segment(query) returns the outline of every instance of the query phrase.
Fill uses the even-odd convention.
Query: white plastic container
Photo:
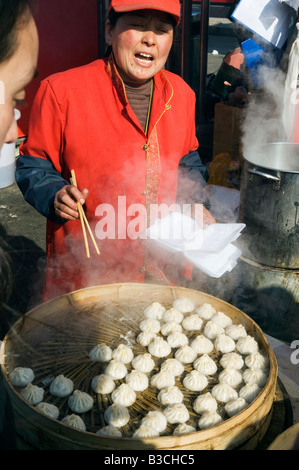
[[[16,151],[16,147],[15,143],[4,143],[4,144],[0,152],[0,189],[5,188],[11,185],[15,182],[15,173]],[[20,111],[15,109],[15,119],[17,120],[21,117]]]
[[[238,260],[242,254],[241,250],[231,243],[238,239],[242,230],[247,226],[242,223],[215,223],[210,225],[204,229],[198,229],[195,220],[185,215],[178,212],[172,212],[162,219],[157,219],[155,223],[146,230],[147,236],[156,242],[160,245],[173,252],[182,252],[187,259],[202,271],[212,277],[219,278],[226,272],[230,272],[236,265]]]

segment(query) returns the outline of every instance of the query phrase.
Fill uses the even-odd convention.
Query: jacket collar
[[[154,77],[154,85],[155,89],[154,96],[154,108],[158,109],[161,105],[163,109],[159,110],[163,113],[165,105],[168,106],[171,99],[173,95],[173,88],[170,82],[166,76],[163,70],[160,70]],[[125,88],[124,83],[118,71],[112,54],[106,59],[106,72],[108,73],[117,92],[120,100],[125,108],[128,104],[128,100]]]

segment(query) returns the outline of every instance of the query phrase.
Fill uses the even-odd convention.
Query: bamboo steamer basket
[[[49,450],[143,450],[199,450],[254,449],[264,436],[270,423],[277,379],[277,365],[274,353],[262,331],[252,319],[233,306],[213,296],[187,288],[145,284],[124,283],[93,287],[80,290],[58,297],[40,305],[30,311],[15,323],[4,339],[2,346],[4,362],[1,367],[4,380],[15,412],[17,431],[20,437],[36,449]],[[89,385],[92,374],[97,375],[88,359],[88,351],[98,342],[109,341],[113,348],[126,336],[126,332],[137,331],[144,307],[155,301],[171,306],[174,300],[181,297],[188,297],[198,306],[209,302],[215,309],[228,315],[234,322],[243,324],[248,334],[257,339],[260,349],[269,357],[269,375],[266,383],[259,394],[248,407],[236,415],[210,428],[180,436],[168,435],[150,438],[136,439],[129,437],[114,437],[98,435],[88,429],[104,426],[103,416],[100,426],[96,421],[95,415],[92,415],[87,431],[81,431],[46,416],[24,400],[19,391],[10,383],[9,372],[16,366],[32,367],[37,377],[43,376],[45,385],[49,376],[58,375],[62,366],[65,374],[75,366],[80,369],[81,377],[81,384]],[[97,396],[94,406],[99,415],[108,404]],[[138,392],[145,407],[148,403],[148,411],[155,408],[142,397],[143,392]],[[104,305],[113,307],[105,316],[99,307]],[[126,313],[119,306],[128,305]],[[82,375],[88,371],[89,375],[85,380]],[[132,310],[131,305],[140,306],[136,310]],[[87,367],[82,368],[85,360]]]
[[[276,437],[276,439],[272,442],[268,448],[268,450],[299,450],[299,423],[297,423],[292,426],[291,426],[282,433]]]

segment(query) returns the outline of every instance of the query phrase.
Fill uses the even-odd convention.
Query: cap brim
[[[122,6],[124,5],[116,6],[110,6],[109,11],[109,13],[112,8],[115,12],[120,13],[124,13],[134,11],[143,10],[147,9],[161,11],[165,13],[167,13],[174,17],[174,18],[177,23],[177,25],[180,21],[180,16],[181,15],[176,12],[169,11],[159,5],[155,5],[144,2],[144,3],[136,5],[128,6]]]

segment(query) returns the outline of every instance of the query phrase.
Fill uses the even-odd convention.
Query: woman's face
[[[162,69],[166,62],[173,42],[173,26],[170,21],[169,17],[166,13],[153,10],[141,10],[123,14],[117,21],[113,28],[109,22],[106,23],[106,43],[112,47],[115,60],[119,72],[123,80],[130,83],[142,83],[153,77],[156,73]]]
[[[21,28],[18,32],[18,46],[13,56],[5,62],[0,63],[0,149],[4,142],[12,142],[16,141],[18,137],[17,126],[14,116],[14,109],[20,101],[25,100],[25,88],[32,79],[36,73],[38,53],[38,34],[34,20],[30,19],[28,23]]]

